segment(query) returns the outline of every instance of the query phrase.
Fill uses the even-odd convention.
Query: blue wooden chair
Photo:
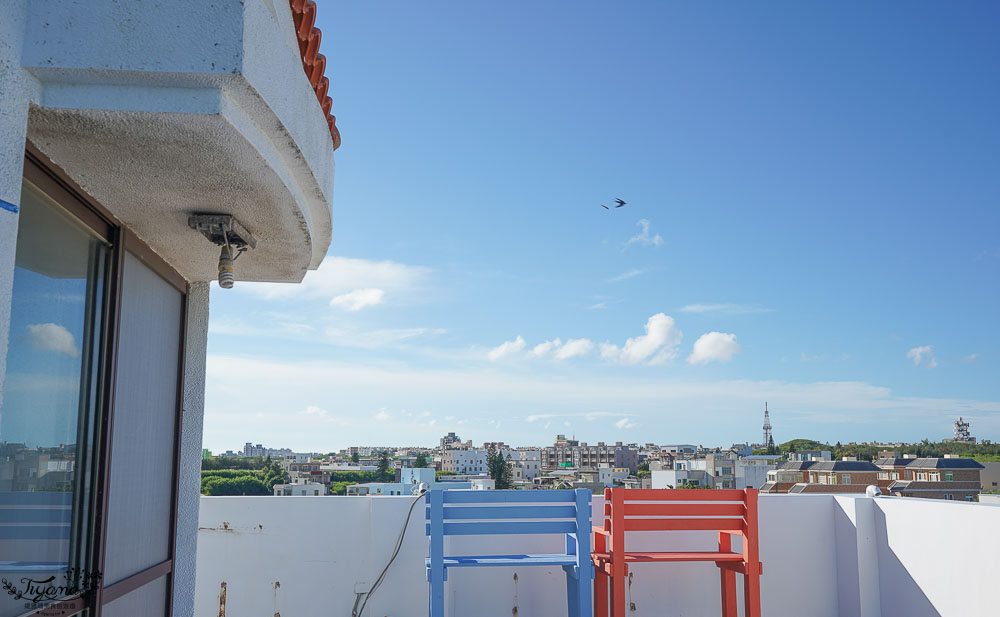
[[[427,491],[426,532],[429,537],[430,555],[426,560],[427,578],[430,586],[429,601],[429,617],[444,617],[444,586],[449,568],[459,567],[532,566],[561,566],[567,574],[568,617],[592,617],[591,586],[593,568],[590,556],[590,531],[591,527],[590,490],[572,490],[484,491],[438,490]],[[501,534],[565,534],[565,553],[549,554],[479,555],[452,556],[444,554],[444,536]]]

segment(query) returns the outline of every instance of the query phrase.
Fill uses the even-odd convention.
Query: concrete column
[[[875,513],[876,508],[873,497],[860,497],[854,500],[855,506],[855,512],[858,566],[860,617],[881,617],[881,605],[879,583],[878,544],[877,525]]]
[[[185,363],[179,479],[178,484],[178,507],[175,561],[173,611],[174,617],[193,617],[196,573],[197,531],[198,527],[205,388],[206,361],[209,307],[209,282],[190,283],[187,301],[187,328],[185,343]]]
[[[11,307],[11,299],[21,187],[29,101],[28,89],[25,84],[27,79],[21,67],[21,51],[23,47],[24,29],[27,17],[27,0],[9,0],[0,4],[0,88],[0,406],[3,401]]]

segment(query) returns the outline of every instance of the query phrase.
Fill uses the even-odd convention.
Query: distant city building
[[[976,444],[977,439],[971,435],[970,428],[970,424],[961,417],[953,424],[954,438],[952,439],[944,439],[943,442]]]
[[[412,496],[421,483],[426,484],[429,489],[476,490],[485,490],[492,487],[488,478],[476,478],[477,482],[471,480],[458,482],[452,481],[448,482],[435,480],[436,472],[430,468],[405,468],[402,472],[398,482],[386,483],[370,483],[349,485],[346,490],[348,496],[398,496],[403,495]]]
[[[707,486],[713,486],[713,480],[706,470],[702,469],[688,469],[684,467],[667,470],[656,470],[651,472],[651,488],[658,489],[679,488],[685,485],[694,487]]]
[[[916,497],[949,500],[974,501],[982,489],[980,474],[984,466],[973,459],[963,458],[953,455],[946,455],[942,458],[916,458],[911,455],[900,458],[885,458],[874,461],[880,470],[879,480],[889,481],[888,490],[890,494],[906,497]]]
[[[488,473],[487,460],[488,449],[484,448],[464,449],[448,449],[441,454],[441,471],[445,471],[460,474]],[[506,447],[500,450],[504,457],[509,459],[514,473],[514,479],[520,479],[531,480],[541,472],[541,453],[537,450],[514,450],[502,443],[500,444]]]
[[[634,475],[638,469],[639,452],[634,444],[625,445],[621,441],[612,446],[599,441],[597,445],[589,445],[585,442],[577,442],[573,440],[567,440],[560,434],[556,440],[556,445],[546,447],[541,452],[541,470],[549,470],[561,468],[598,468],[602,465],[614,468],[628,468]]]
[[[291,449],[285,448],[278,449],[265,447],[261,444],[254,444],[251,442],[246,442],[242,452],[243,453],[236,456],[253,457],[272,457],[283,458],[284,455],[292,453]]]
[[[815,460],[828,461],[832,460],[832,451],[809,450],[801,451],[788,453],[787,457],[789,461],[813,461]]]
[[[983,464],[984,468],[980,473],[980,481],[983,492],[1000,492],[1000,486],[997,485],[1000,483],[1000,462],[988,462]]]
[[[879,466],[867,461],[859,461],[850,456],[837,461],[790,461],[766,473],[767,482],[759,489],[763,493],[864,493],[868,485],[878,485]]]
[[[453,444],[461,444],[461,439],[454,432],[450,432],[440,439],[440,447],[443,451]]]
[[[660,446],[661,453],[665,453],[673,455],[694,454],[698,451],[699,447],[691,444],[674,444],[670,445],[666,445]]]
[[[277,484],[273,486],[274,496],[322,496],[326,495],[328,491],[326,485],[319,483],[312,483],[294,484],[290,483],[288,484]]]

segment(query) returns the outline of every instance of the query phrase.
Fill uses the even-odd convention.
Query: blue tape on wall
[[[19,209],[16,205],[0,200],[0,209],[6,210],[14,213],[18,213]]]

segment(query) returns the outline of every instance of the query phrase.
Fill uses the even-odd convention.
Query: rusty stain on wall
[[[278,602],[278,590],[280,587],[280,581],[275,581],[272,586],[273,591],[274,595],[273,603],[274,607],[274,613],[273,617],[280,617],[280,613],[277,606]]]
[[[226,617],[226,594],[227,584],[224,580],[222,583],[221,581],[221,586],[219,598],[219,612],[218,617]]]

